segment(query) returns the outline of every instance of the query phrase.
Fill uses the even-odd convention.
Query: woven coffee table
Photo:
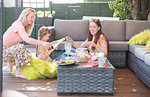
[[[57,82],[57,94],[60,95],[68,95],[76,93],[97,93],[101,95],[113,95],[114,93],[114,70],[115,68],[110,64],[109,63],[109,67],[99,68],[101,67],[87,67],[83,66],[81,63],[77,65],[62,66],[58,66],[57,71],[58,69]]]

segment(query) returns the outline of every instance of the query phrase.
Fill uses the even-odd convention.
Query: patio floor
[[[9,72],[7,67],[5,66],[4,65],[3,74],[3,89],[9,89],[18,91],[30,97],[57,97],[57,79],[48,79],[30,80],[26,80],[21,78],[17,78]],[[115,79],[114,83],[115,89],[114,87],[115,91],[114,96],[110,96],[113,97],[150,97],[150,89],[143,84],[135,75],[133,72],[128,69],[116,69],[115,72]],[[90,96],[95,97],[100,96],[97,94],[74,94],[70,97],[85,97]],[[100,97],[104,97],[106,96],[102,96]],[[63,96],[58,96],[61,97]]]
[[[57,79],[44,79],[32,80],[28,80],[20,78],[17,78],[9,72],[8,68],[4,65],[3,68],[3,89],[9,89],[18,91],[30,97],[57,97]],[[126,68],[127,69],[115,69],[115,74],[114,87],[115,93],[114,91],[114,96],[110,96],[113,97],[150,97],[150,88],[149,88],[142,83],[130,69]],[[86,97],[88,96],[97,97],[100,95],[96,94],[72,94],[72,96],[70,97]],[[30,46],[28,47],[31,52],[35,54],[35,47],[32,47]],[[104,96],[99,96],[102,97],[106,97]],[[60,96],[58,97],[62,97],[64,96]],[[65,95],[64,97],[66,97]]]

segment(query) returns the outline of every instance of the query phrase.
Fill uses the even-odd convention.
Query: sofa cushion
[[[128,46],[127,41],[109,41],[109,50],[112,51],[127,51],[128,50]]]
[[[145,48],[145,45],[138,45],[130,44],[129,47],[129,51],[133,53],[134,55],[135,53],[135,48]]]
[[[150,29],[150,21],[143,21],[139,20],[141,21],[137,20],[127,20],[126,23],[126,40],[128,40],[134,35],[140,32],[145,30],[146,29]]]
[[[135,48],[135,56],[144,61],[145,54],[150,54],[150,51],[145,50],[145,48]]]
[[[61,38],[63,37],[70,36],[73,40],[77,41],[75,40],[83,41],[81,40],[86,40],[89,27],[89,21],[87,20],[63,20],[55,19],[54,23],[55,31],[55,38],[56,40]]]
[[[116,20],[105,20],[101,21],[102,26],[102,30],[103,32],[107,37],[110,41],[121,41],[125,40],[125,31],[126,33],[125,28],[125,21],[121,20],[117,21],[119,20],[114,21]]]
[[[150,38],[150,30],[145,30],[133,36],[132,37],[129,41],[128,43],[131,44],[137,44],[140,45],[138,44],[143,45],[147,43],[147,42]]]
[[[57,50],[64,50],[64,47],[65,41],[61,43],[60,43],[57,48]],[[80,44],[84,42],[85,41],[74,41]],[[74,48],[73,45],[72,48]]]
[[[147,42],[146,46],[146,50],[150,50],[150,38]]]
[[[48,42],[51,42],[55,40],[55,28],[52,26],[50,26],[46,27],[50,30],[51,34],[50,38],[49,38]]]
[[[109,50],[112,51],[127,51],[128,49],[128,45],[126,41],[109,41]],[[61,50],[65,48],[64,47],[65,42],[62,42],[57,48],[57,50]],[[85,41],[74,41],[80,44],[81,44]]]
[[[144,62],[149,65],[150,65],[150,54],[145,54],[144,58]]]

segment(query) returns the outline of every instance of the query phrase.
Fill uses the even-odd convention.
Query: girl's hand
[[[74,41],[68,36],[66,37],[67,41],[72,43]]]
[[[49,50],[49,54],[50,54],[57,48],[54,48]]]
[[[89,46],[96,47],[97,46],[94,42],[90,41],[88,41],[87,44]]]
[[[54,48],[49,51],[53,52],[56,48]]]

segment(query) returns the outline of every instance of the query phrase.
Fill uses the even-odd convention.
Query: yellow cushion
[[[150,50],[150,38],[147,42],[146,46],[146,50]]]
[[[53,78],[57,76],[57,64],[50,62],[48,62],[44,60],[33,58],[31,58],[30,64],[42,75],[49,78]]]
[[[142,44],[141,45],[148,43],[147,42],[150,38],[150,30],[146,29],[148,30],[145,30],[142,32],[138,34],[137,34],[130,39],[128,43],[129,44],[140,44],[138,45]]]
[[[23,75],[24,74],[27,80],[33,80],[37,79],[46,78],[40,74],[30,63],[25,65],[24,65],[21,70],[23,71],[21,71]]]

